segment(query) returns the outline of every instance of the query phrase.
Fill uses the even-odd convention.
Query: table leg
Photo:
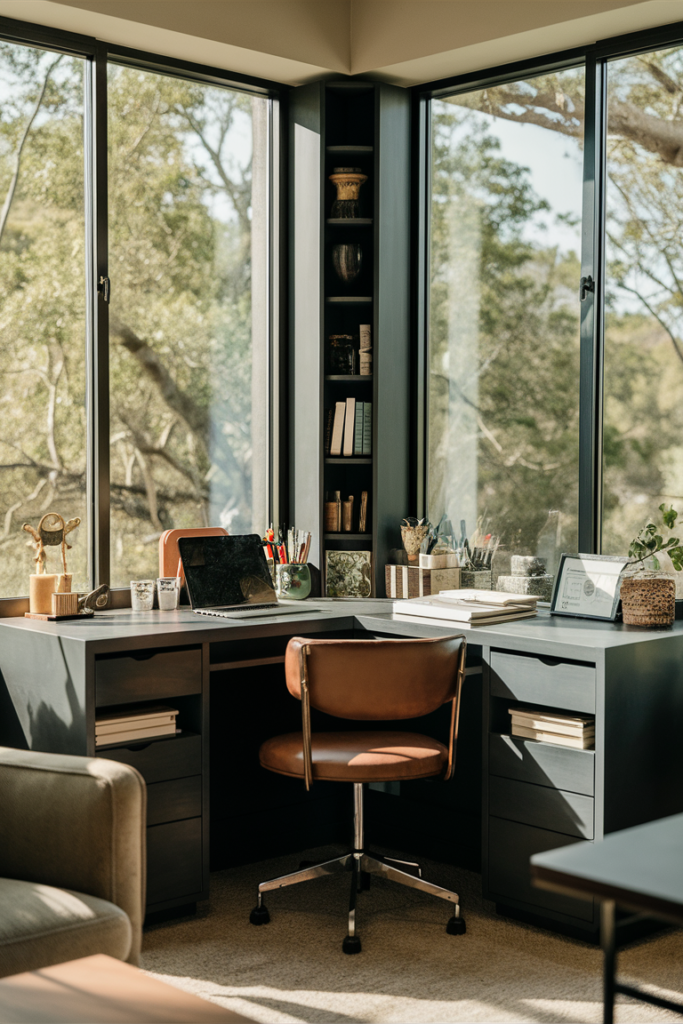
[[[615,900],[603,900],[601,904],[601,943],[604,955],[603,998],[603,1024],[613,1024],[614,1018],[616,959],[615,924]]]

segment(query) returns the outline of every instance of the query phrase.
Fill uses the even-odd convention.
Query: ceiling
[[[683,0],[0,0],[0,15],[96,37],[101,40],[294,85],[341,73],[379,78],[405,87],[594,42],[608,37],[683,20]]]

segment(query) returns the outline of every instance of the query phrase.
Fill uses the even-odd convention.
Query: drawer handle
[[[550,656],[538,656],[538,660],[542,663],[548,667],[556,667],[563,663],[561,658]]]
[[[132,659],[138,661],[142,661],[149,660],[155,656],[159,652],[152,650],[154,651],[149,651],[133,652],[129,655]]]

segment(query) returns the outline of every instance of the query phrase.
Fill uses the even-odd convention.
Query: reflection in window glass
[[[603,518],[603,550],[608,553],[627,553],[629,542],[663,501],[681,509],[683,494],[683,178],[679,137],[683,132],[681,97],[683,93],[683,50],[679,47],[615,61],[608,66],[607,205]]]
[[[445,513],[459,534],[463,518],[470,537],[476,528],[501,537],[493,574],[508,573],[512,553],[545,557],[549,573],[554,573],[561,550],[577,550],[578,502],[579,330],[578,304],[584,91],[584,70],[579,68],[432,102],[432,159],[428,489],[428,517],[435,524]]]
[[[166,528],[222,525],[235,534],[265,529],[267,446],[267,152],[268,100],[118,65],[109,67],[109,234],[112,299],[110,310],[111,479],[111,557],[113,586],[127,586],[130,578],[157,576],[157,537]]]
[[[21,526],[27,522],[35,527],[44,513],[55,510],[67,519],[79,516],[84,524],[68,538],[74,544],[68,560],[75,590],[89,587],[86,511],[86,324],[83,121],[83,60],[56,53],[0,42],[0,384],[0,597],[26,596],[34,553]],[[61,565],[56,548],[48,548],[47,571],[59,571]]]

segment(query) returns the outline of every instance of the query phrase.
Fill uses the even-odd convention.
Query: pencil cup
[[[131,607],[133,611],[147,611],[152,610],[154,598],[154,579],[144,580],[130,581],[131,597]]]
[[[156,579],[157,589],[158,605],[160,610],[172,610],[178,607],[178,577],[164,577]]]
[[[301,600],[307,598],[311,591],[311,577],[308,564],[285,564],[281,563],[276,565],[276,591],[279,598]]]

